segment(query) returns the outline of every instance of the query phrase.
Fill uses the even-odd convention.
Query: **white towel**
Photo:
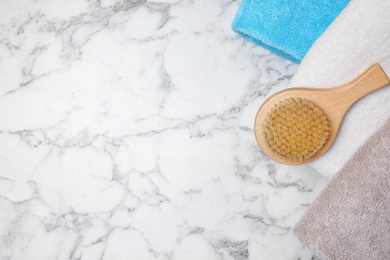
[[[303,87],[328,88],[344,84],[354,79],[370,66],[390,54],[390,0],[352,0],[347,6],[314,44],[305,57],[291,81],[289,87]],[[330,178],[338,172],[353,155],[362,144],[380,127],[385,123],[390,114],[390,85],[366,96],[355,103],[345,116],[337,138],[328,152],[318,159],[309,164],[325,177]]]

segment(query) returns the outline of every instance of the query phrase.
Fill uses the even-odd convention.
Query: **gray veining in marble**
[[[143,0],[131,1],[102,0],[94,1],[58,0],[18,1],[0,1],[0,259],[187,259],[236,259],[311,259],[313,254],[302,246],[293,233],[292,228],[327,182],[310,168],[282,166],[269,160],[257,147],[253,133],[253,122],[256,111],[266,96],[286,87],[297,66],[237,36],[230,27],[240,1]]]

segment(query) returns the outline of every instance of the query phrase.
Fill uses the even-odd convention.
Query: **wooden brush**
[[[269,97],[261,106],[256,116],[255,125],[255,136],[258,144],[265,154],[275,161],[285,164],[294,165],[303,164],[314,160],[322,155],[330,148],[336,137],[344,116],[350,107],[358,100],[367,94],[387,85],[390,83],[390,55],[378,63],[373,65],[357,78],[349,83],[337,87],[325,89],[301,88],[290,88],[277,93]]]

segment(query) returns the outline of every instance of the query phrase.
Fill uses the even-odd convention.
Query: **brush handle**
[[[364,96],[368,94],[389,84],[390,82],[388,77],[385,72],[379,64],[375,64],[370,67],[362,74],[357,78],[351,82],[346,84],[339,87],[334,88],[330,95],[339,100],[341,99],[344,104],[343,107],[347,109],[358,100]]]

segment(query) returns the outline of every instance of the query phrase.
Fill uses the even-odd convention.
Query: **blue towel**
[[[350,0],[242,0],[241,4],[232,25],[233,30],[245,38],[270,50],[275,53],[296,63],[300,62],[312,45],[348,3]]]

